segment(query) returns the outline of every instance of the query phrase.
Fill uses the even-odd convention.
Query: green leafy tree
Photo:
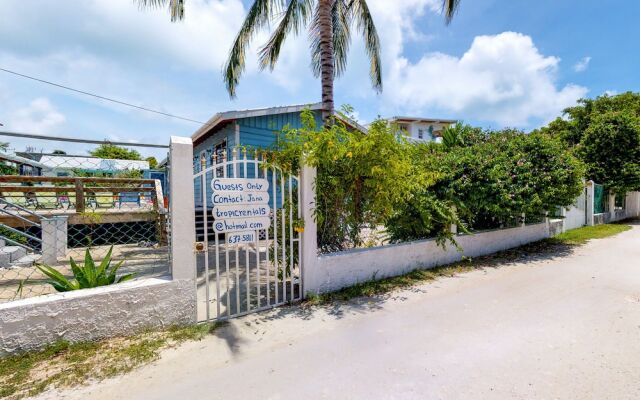
[[[610,111],[591,119],[590,123],[584,134],[577,153],[585,160],[587,167],[587,176],[596,182],[602,184],[608,189],[621,195],[629,191],[640,190],[640,117],[630,112],[616,112]]]
[[[149,163],[149,167],[150,169],[154,169],[157,168],[158,163],[156,158],[152,156],[150,157],[148,157],[144,160],[147,161]]]
[[[443,129],[442,134],[442,144],[446,149],[450,149],[457,147],[471,146],[485,141],[487,134],[480,128],[465,124],[461,122],[457,122],[457,123]]]
[[[260,67],[273,69],[277,63],[283,43],[290,34],[298,35],[308,26],[311,38],[312,67],[314,74],[321,79],[323,114],[325,120],[334,113],[334,79],[345,70],[347,63],[347,55],[350,44],[353,23],[363,37],[370,64],[370,77],[375,90],[382,91],[382,77],[380,57],[380,44],[376,28],[365,0],[254,0],[233,45],[227,62],[224,68],[224,79],[230,96],[234,98],[240,77],[245,67],[246,51],[253,37],[261,30],[275,20],[280,20],[266,44],[260,50]],[[169,6],[172,22],[184,18],[184,0],[138,0],[142,6]],[[447,24],[451,21],[461,0],[443,0],[442,5]]]
[[[10,165],[6,164],[2,161],[0,161],[0,175],[17,175],[18,171],[17,168],[14,167]],[[5,152],[7,151],[9,144],[10,143],[4,142],[0,142],[0,151]]]
[[[485,139],[471,145],[451,148],[431,144],[418,146],[413,162],[442,176],[431,189],[431,194],[456,206],[459,215],[471,229],[485,229],[502,227],[514,224],[522,213],[528,214],[530,219],[541,217],[544,212],[559,206],[566,206],[572,203],[582,189],[583,166],[561,141],[548,135],[538,133],[527,135],[514,129],[495,132],[485,132]],[[418,217],[422,209],[409,203],[404,212],[408,213],[407,221]]]
[[[304,153],[306,163],[317,168],[315,217],[318,224],[318,239],[320,250],[327,252],[362,245],[364,241],[363,231],[389,225],[388,221],[395,216],[398,205],[407,202],[414,192],[428,193],[428,189],[436,180],[436,175],[427,170],[417,169],[412,161],[412,145],[397,137],[394,131],[383,121],[376,121],[371,125],[367,134],[347,128],[340,122],[317,129],[312,113],[305,111],[302,116],[303,128],[286,130],[278,141],[277,147],[269,158],[286,170],[297,171],[300,159]],[[442,226],[456,222],[455,213],[447,209],[448,205],[434,198],[431,205],[444,211],[424,215],[425,225]],[[444,239],[451,238],[450,231],[440,230],[436,233]],[[431,223],[430,217],[439,219],[440,223]]]
[[[587,169],[587,178],[602,184],[609,189],[624,195],[624,191],[638,189],[637,176],[638,162],[635,141],[635,119],[640,118],[640,93],[628,92],[613,96],[605,95],[592,99],[581,99],[576,106],[564,109],[565,119],[559,118],[553,121],[540,131],[559,138],[574,148],[576,152],[586,165]]]
[[[625,112],[633,114],[640,117],[640,93],[626,92],[621,94],[612,96],[608,95],[599,96],[594,99],[580,99],[576,106],[566,108],[563,112],[566,119],[558,118],[550,123],[547,127],[542,128],[543,131],[558,137],[566,141],[570,146],[575,146],[580,143],[593,120],[603,114],[610,112]]]
[[[18,174],[18,170],[14,167],[6,164],[1,161],[0,162],[0,175],[16,175]]]
[[[111,144],[102,144],[98,147],[90,152],[91,156],[107,159],[134,160],[142,160],[141,156],[138,151],[129,149]]]

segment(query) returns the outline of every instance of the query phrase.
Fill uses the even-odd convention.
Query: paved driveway
[[[357,302],[313,311],[291,308],[236,320],[218,331],[217,336],[165,352],[160,361],[128,375],[63,395],[69,399],[243,399],[640,399],[640,225],[610,239],[595,240],[571,254],[475,272],[398,292],[385,299]]]

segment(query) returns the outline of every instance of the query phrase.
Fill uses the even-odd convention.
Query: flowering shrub
[[[438,174],[429,170],[417,168],[413,161],[413,146],[394,133],[384,121],[375,121],[369,128],[367,134],[349,128],[338,119],[335,124],[317,129],[312,112],[302,112],[303,125],[302,129],[286,129],[279,138],[275,151],[268,158],[283,168],[297,172],[300,158],[304,156],[306,163],[317,168],[315,217],[318,225],[318,243],[321,251],[328,252],[362,245],[364,241],[362,231],[366,228],[376,230],[387,225],[390,219],[396,217],[399,205],[410,200],[415,193],[425,193],[438,179]],[[432,217],[443,221],[439,225],[449,225],[456,222],[455,212],[433,212]],[[445,210],[450,206],[434,198],[430,206]],[[435,226],[430,216],[425,214],[424,226]],[[440,238],[452,237],[448,230],[440,230]]]
[[[275,148],[267,158],[285,170],[297,173],[302,157],[308,165],[317,167],[315,217],[318,224],[318,241],[321,251],[328,252],[364,245],[363,231],[385,229],[390,241],[395,242],[434,237],[442,243],[455,240],[449,226],[456,224],[459,230],[493,228],[507,225],[523,213],[539,219],[547,210],[570,205],[582,190],[583,166],[565,147],[561,141],[539,133],[529,135],[513,130],[491,132],[457,124],[448,134],[445,143],[409,143],[384,121],[374,121],[366,134],[348,127],[338,119],[333,125],[317,128],[312,112],[302,112],[303,127],[299,129],[286,129],[280,136]]]
[[[527,134],[513,129],[487,133],[483,138],[474,133],[475,140],[449,148],[437,145],[418,145],[414,162],[421,164],[423,169],[435,170],[443,176],[433,188],[437,197],[451,202],[456,205],[461,218],[473,229],[489,229],[513,225],[521,214],[528,215],[527,219],[540,219],[544,213],[557,207],[570,205],[581,192],[583,185],[584,168],[561,141],[539,133]]]

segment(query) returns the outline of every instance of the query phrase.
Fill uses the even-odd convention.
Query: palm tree
[[[369,72],[372,85],[377,92],[382,91],[382,77],[380,57],[380,42],[374,22],[369,10],[366,0],[254,0],[235,40],[224,68],[224,79],[228,93],[232,98],[236,96],[236,88],[245,66],[245,53],[254,35],[274,19],[280,16],[280,21],[267,42],[260,50],[260,68],[273,70],[277,62],[283,43],[291,32],[296,35],[309,25],[312,60],[311,66],[315,76],[321,78],[323,119],[327,120],[334,112],[333,85],[335,77],[340,76],[346,68],[348,51],[351,39],[351,30],[354,22],[358,31],[362,34],[370,64]],[[169,6],[172,21],[181,20],[184,16],[184,0],[138,0],[142,6]],[[461,0],[442,0],[442,8],[447,24],[450,23]]]

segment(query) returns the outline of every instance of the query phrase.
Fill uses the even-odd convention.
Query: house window
[[[206,150],[205,152],[204,150],[200,152],[200,155],[198,159],[198,169],[199,171],[203,171],[206,169],[207,165],[206,154]]]
[[[226,155],[227,143],[224,139],[223,141],[214,146],[213,150],[212,159],[212,165],[222,163],[225,159]],[[216,169],[216,176],[223,176],[224,171],[222,167]]]
[[[418,129],[418,139],[424,139],[424,130],[422,129]]]
[[[429,135],[431,140],[435,140],[434,129],[433,125],[430,125],[428,129]]]
[[[398,129],[402,135],[408,135],[409,130],[409,126],[406,124],[398,124]]]

